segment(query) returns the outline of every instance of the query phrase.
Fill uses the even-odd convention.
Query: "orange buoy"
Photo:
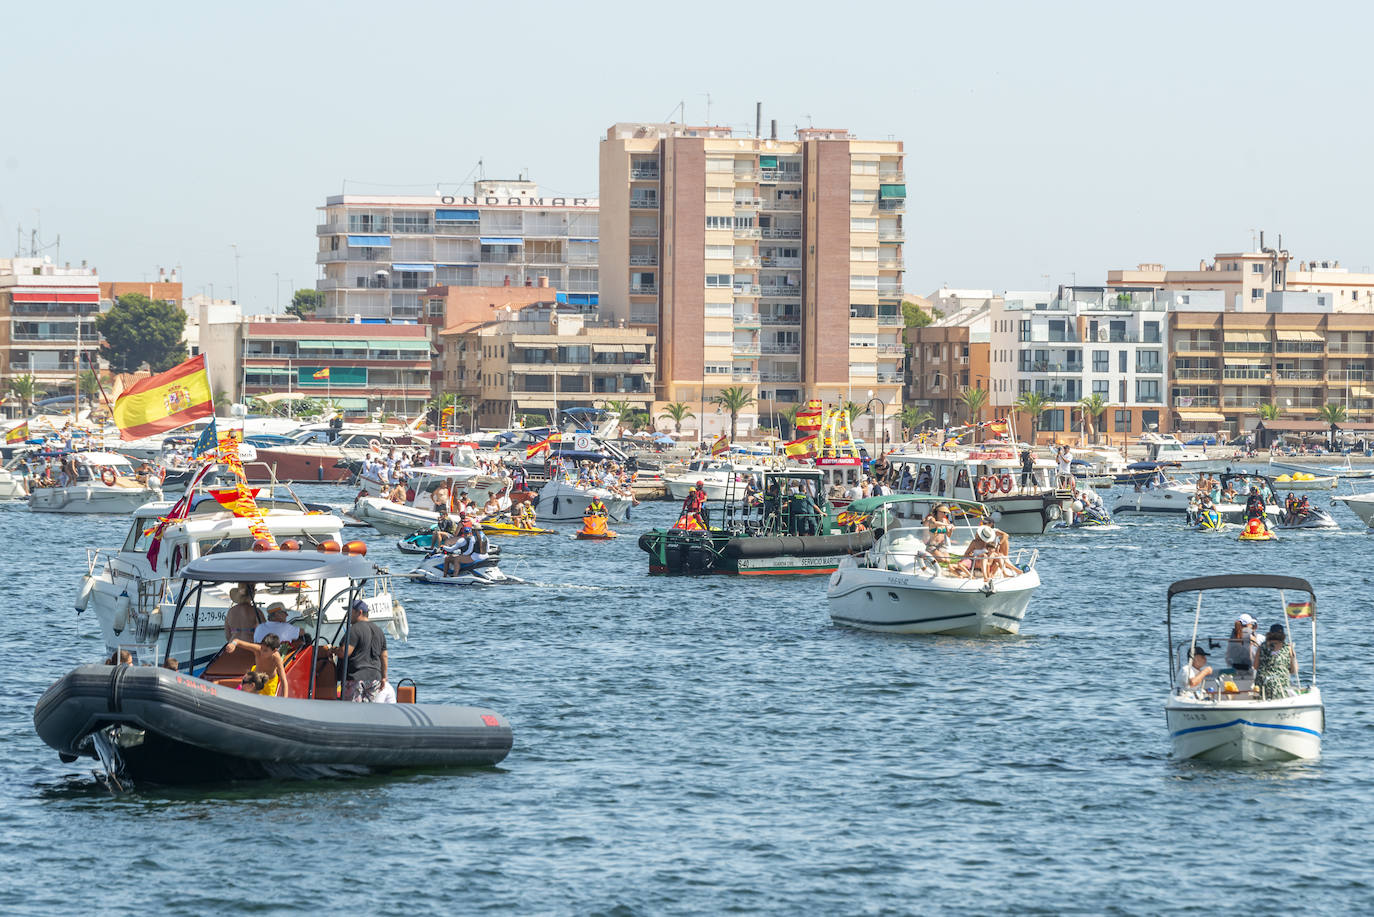
[[[367,547],[366,543],[360,540],[354,540],[345,544],[342,549],[343,553],[362,556],[367,554]]]
[[[274,544],[270,541],[266,539],[258,539],[254,542],[252,550],[257,551],[268,551],[275,550]]]
[[[279,550],[288,551],[299,551],[301,546],[299,541],[292,539],[280,542]]]
[[[342,549],[338,542],[331,541],[324,541],[317,544],[317,551],[325,553],[331,553],[338,552]]]

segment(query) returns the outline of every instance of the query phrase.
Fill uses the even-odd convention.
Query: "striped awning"
[[[1224,342],[1250,342],[1267,343],[1269,339],[1268,331],[1248,329],[1236,330],[1224,329],[1223,334]]]
[[[1276,329],[1275,336],[1277,340],[1291,342],[1325,342],[1324,336],[1316,331],[1306,330],[1284,329]]]
[[[1182,422],[1224,422],[1226,419],[1224,415],[1216,411],[1200,410],[1179,409],[1178,413]]]

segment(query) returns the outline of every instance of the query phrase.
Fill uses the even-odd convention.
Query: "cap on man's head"
[[[1242,613],[1236,620],[1240,623],[1247,626],[1253,626],[1257,624],[1256,619],[1248,613]]]
[[[1200,646],[1195,645],[1192,650],[1193,656],[1200,655],[1205,658],[1207,654],[1204,649]]]
[[[365,615],[368,613],[369,609],[367,604],[363,599],[359,598],[354,601],[351,607],[352,611],[356,612],[360,612]]]

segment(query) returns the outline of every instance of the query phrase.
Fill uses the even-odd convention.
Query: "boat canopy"
[[[946,498],[930,494],[891,494],[857,499],[850,502],[845,508],[848,513],[869,514],[884,506],[896,503],[919,503],[942,504],[961,507],[981,515],[988,515],[988,510],[984,505],[975,501]]]
[[[1261,574],[1227,574],[1186,579],[1174,582],[1169,588],[1168,595],[1170,599],[1179,593],[1213,590],[1251,588],[1285,590],[1293,590],[1307,593],[1315,598],[1314,590],[1308,581],[1297,577]]]
[[[365,579],[377,575],[374,566],[360,556],[288,551],[237,551],[213,554],[195,559],[180,570],[180,576],[187,580],[264,583],[278,583],[300,581],[317,581],[332,578]]]

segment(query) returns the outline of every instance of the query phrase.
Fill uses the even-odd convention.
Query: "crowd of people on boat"
[[[1262,638],[1258,635],[1258,621],[1248,613],[1243,613],[1235,619],[1232,631],[1226,642],[1225,659],[1226,669],[1218,673],[1208,663],[1208,654],[1202,646],[1195,644],[1178,673],[1176,684],[1180,691],[1201,697],[1218,689],[1231,694],[1241,694],[1235,678],[1252,677],[1251,693],[1254,698],[1266,700],[1291,697],[1293,682],[1299,672],[1294,648],[1283,623],[1274,623]],[[1209,684],[1209,679],[1214,679],[1215,687]]]
[[[564,481],[582,489],[602,489],[617,496],[632,500],[634,505],[639,503],[634,494],[633,487],[639,473],[611,459],[596,461],[584,459],[576,460],[554,455],[545,460],[545,470],[550,481],[560,476]]]
[[[922,521],[926,529],[925,546],[927,553],[952,576],[965,579],[982,578],[989,585],[997,576],[1013,576],[1022,572],[1010,562],[1010,535],[988,523],[979,524],[962,554],[956,559],[952,557],[954,526],[949,505],[941,503],[936,505]]]

